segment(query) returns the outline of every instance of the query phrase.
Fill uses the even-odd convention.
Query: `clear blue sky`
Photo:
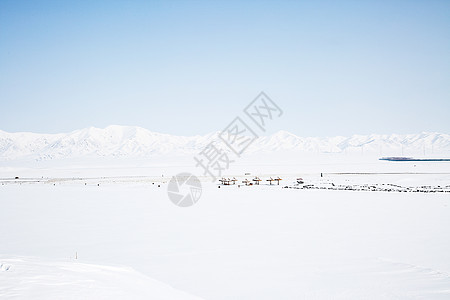
[[[2,1],[0,5],[0,129],[5,131],[66,132],[91,126],[102,127],[112,124],[141,126],[154,131],[182,135],[202,134],[224,128],[263,89],[284,111],[282,118],[271,126],[269,133],[282,129],[303,136],[324,136],[377,133],[414,133],[424,131],[450,132],[450,1],[160,1],[45,1]]]

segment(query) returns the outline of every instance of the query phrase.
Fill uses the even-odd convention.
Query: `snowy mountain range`
[[[212,141],[222,145],[223,143],[219,138],[220,131],[202,136],[177,136],[152,132],[141,127],[112,125],[102,129],[92,127],[62,134],[12,133],[0,131],[0,160],[28,159],[45,160],[91,156],[108,157],[142,157],[158,155],[193,155],[199,153]],[[246,154],[259,152],[290,151],[305,153],[319,153],[374,154],[382,156],[405,156],[409,155],[422,156],[450,155],[450,135],[439,133],[423,133],[402,135],[398,134],[382,135],[377,134],[367,135],[354,135],[350,137],[300,137],[285,131],[280,131],[272,135],[259,137],[246,150]]]

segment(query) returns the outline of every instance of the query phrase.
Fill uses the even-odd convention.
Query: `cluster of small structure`
[[[251,180],[245,179],[242,182],[243,184],[247,186],[256,185],[260,185],[260,183],[262,180],[257,176]],[[222,185],[233,185],[238,181],[234,176],[232,179],[228,178],[223,178],[218,181],[220,181]],[[270,177],[270,178],[265,181],[271,182],[270,183],[271,186],[272,184],[272,182],[276,181],[277,183],[277,185],[279,185],[281,180],[283,180],[279,177],[275,178]]]
[[[351,185],[336,185],[332,183],[328,186],[320,186],[312,184],[303,185],[287,186],[283,188],[303,189],[310,189],[333,190],[361,191],[370,191],[393,192],[410,192],[431,193],[435,193],[439,192],[446,193],[450,193],[450,185],[444,186],[430,186],[408,187],[403,187],[398,185],[392,184],[374,184],[370,185],[366,184],[358,185],[359,184]]]

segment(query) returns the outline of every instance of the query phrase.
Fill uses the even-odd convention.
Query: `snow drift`
[[[79,263],[75,261],[52,261],[29,257],[2,257],[0,259],[0,298],[29,299],[144,299],[190,300],[201,299],[176,290],[170,286],[141,274],[128,267],[116,267]]]

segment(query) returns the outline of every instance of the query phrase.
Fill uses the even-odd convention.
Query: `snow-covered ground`
[[[173,174],[186,171],[202,175],[191,157],[163,157],[148,159],[97,159],[27,162],[14,161],[2,163],[0,170],[0,298],[10,299],[55,298],[106,298],[117,292],[125,298],[188,299],[193,295],[205,299],[450,299],[450,193],[417,193],[365,191],[287,189],[283,186],[294,186],[297,176],[314,185],[341,184],[393,184],[406,187],[426,185],[450,186],[450,162],[393,162],[379,161],[376,156],[338,154],[298,155],[278,152],[245,157],[231,164],[226,176],[235,176],[240,180],[258,175],[263,179],[276,175],[283,178],[280,186],[264,184],[260,186],[219,186],[202,177],[203,193],[199,202],[190,208],[178,208],[167,197],[167,182]]]
[[[164,299],[168,300],[179,299],[193,300],[198,298],[176,290],[167,285],[140,274],[131,268],[106,266],[81,263],[74,260],[57,261],[40,259],[32,257],[0,257],[0,297],[7,299],[106,299]]]

